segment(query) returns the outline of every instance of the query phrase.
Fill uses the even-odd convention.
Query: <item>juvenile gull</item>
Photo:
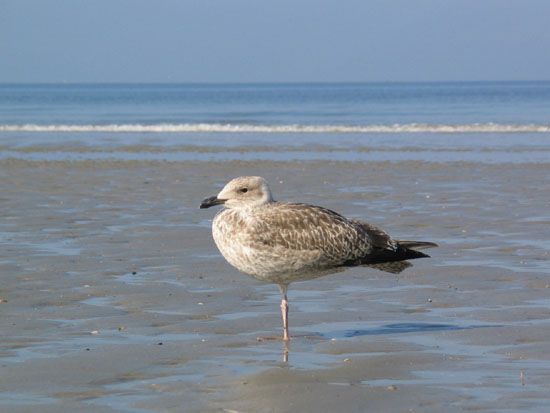
[[[287,288],[290,282],[310,279],[336,272],[355,266],[366,266],[392,273],[398,273],[412,265],[404,260],[429,257],[416,249],[438,246],[430,242],[396,240],[375,226],[361,221],[348,219],[333,211],[322,207],[299,203],[275,202],[266,180],[256,176],[246,176],[232,179],[217,196],[205,198],[199,208],[208,208],[219,204],[226,207],[215,216],[212,226],[213,239],[226,260],[237,269],[260,280],[278,284],[282,295],[281,309],[283,322],[283,339],[289,341]]]

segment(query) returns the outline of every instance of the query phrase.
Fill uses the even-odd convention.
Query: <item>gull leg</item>
[[[282,295],[281,306],[281,311],[283,323],[283,340],[286,341],[290,340],[288,324],[288,309],[289,307],[287,297],[287,293],[288,285],[281,284],[279,287]]]
[[[290,352],[289,345],[289,341],[283,341],[283,363],[288,363],[289,357],[289,350]]]

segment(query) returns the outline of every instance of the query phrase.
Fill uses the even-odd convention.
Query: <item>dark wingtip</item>
[[[406,248],[401,251],[401,254],[403,254],[403,258],[406,259],[428,258],[430,258],[430,256],[422,252],[412,249]]]
[[[398,244],[403,247],[409,249],[421,249],[438,247],[438,244],[431,242],[418,241],[402,240],[397,240]]]

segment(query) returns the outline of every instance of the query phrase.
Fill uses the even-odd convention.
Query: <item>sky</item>
[[[0,0],[0,83],[29,82],[325,82],[527,80],[550,80],[550,0],[140,0]]]

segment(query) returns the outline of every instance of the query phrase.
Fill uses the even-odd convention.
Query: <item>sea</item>
[[[0,159],[57,160],[106,159],[183,161],[286,160],[378,161],[477,162],[499,163],[546,162],[550,161],[550,81],[526,82],[358,83],[190,84],[0,84]]]

